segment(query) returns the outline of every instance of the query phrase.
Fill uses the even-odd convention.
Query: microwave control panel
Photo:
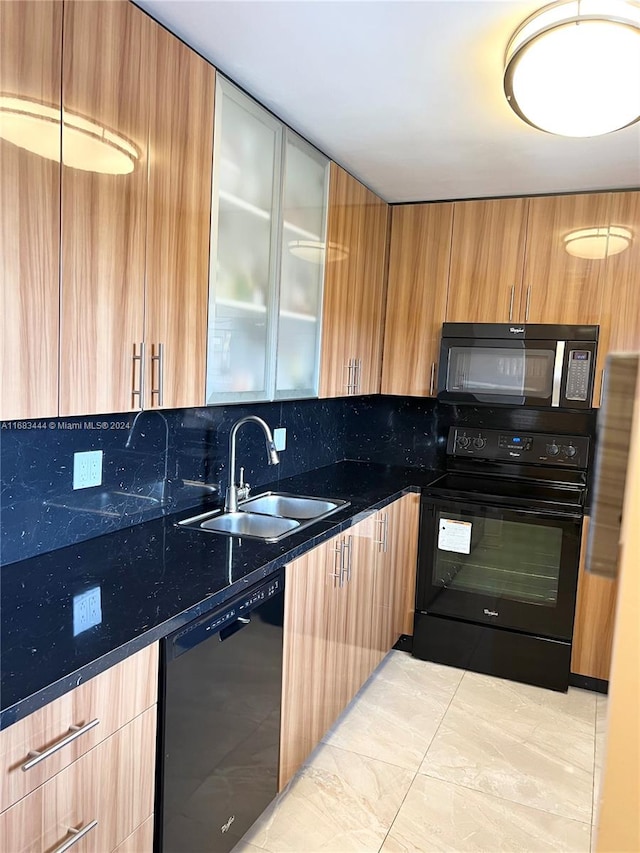
[[[573,436],[557,434],[547,434],[462,427],[450,427],[447,446],[447,454],[461,458],[470,457],[480,459],[582,468],[587,467],[589,447],[589,438],[584,436]]]
[[[587,350],[571,349],[569,353],[565,391],[565,396],[568,401],[576,401],[585,402],[588,398],[589,385],[591,369],[592,352]]]

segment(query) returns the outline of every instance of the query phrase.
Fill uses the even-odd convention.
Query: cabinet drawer
[[[60,772],[54,777],[0,815],[0,850],[16,853],[39,853],[53,851],[72,838],[69,828],[83,829],[95,823],[71,848],[74,853],[106,853],[112,851],[151,815],[153,810],[156,710],[155,706],[149,709]]]
[[[60,771],[157,701],[158,648],[156,644],[139,652],[52,702],[0,733],[0,812],[4,810]],[[27,769],[22,769],[31,759],[30,752],[43,753],[63,742],[63,746]],[[75,733],[71,727],[80,727],[80,732]]]
[[[153,814],[145,820],[140,826],[117,847],[114,853],[152,853],[153,846],[154,824]]]

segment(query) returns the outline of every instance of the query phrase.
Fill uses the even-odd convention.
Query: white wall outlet
[[[95,626],[102,622],[101,598],[101,589],[99,586],[90,589],[73,597],[73,632],[74,636]]]
[[[73,477],[73,490],[80,489],[101,485],[102,477],[103,451],[74,452]]]
[[[275,446],[277,451],[284,451],[286,448],[286,428],[276,428],[273,434]]]

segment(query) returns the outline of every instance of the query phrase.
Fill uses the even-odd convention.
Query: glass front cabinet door
[[[233,85],[218,74],[216,100],[206,395],[208,404],[317,396],[327,202],[328,160]]]

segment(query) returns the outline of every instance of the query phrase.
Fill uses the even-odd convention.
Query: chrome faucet
[[[231,429],[229,439],[229,485],[226,492],[225,512],[236,512],[238,507],[238,498],[248,498],[250,486],[244,482],[244,469],[241,468],[240,484],[236,486],[235,479],[236,453],[236,437],[240,427],[247,423],[253,422],[259,425],[265,434],[268,465],[278,465],[279,459],[270,428],[264,420],[259,417],[251,415],[242,418],[235,422]]]
[[[168,474],[169,429],[167,419],[161,411],[153,409],[145,410],[140,409],[136,414],[129,430],[127,438],[125,442],[125,448],[128,449],[132,447],[134,435],[139,418],[144,414],[155,415],[159,416],[162,420],[164,424],[165,434],[164,457],[164,475],[161,487],[160,506],[165,507],[167,500]]]

